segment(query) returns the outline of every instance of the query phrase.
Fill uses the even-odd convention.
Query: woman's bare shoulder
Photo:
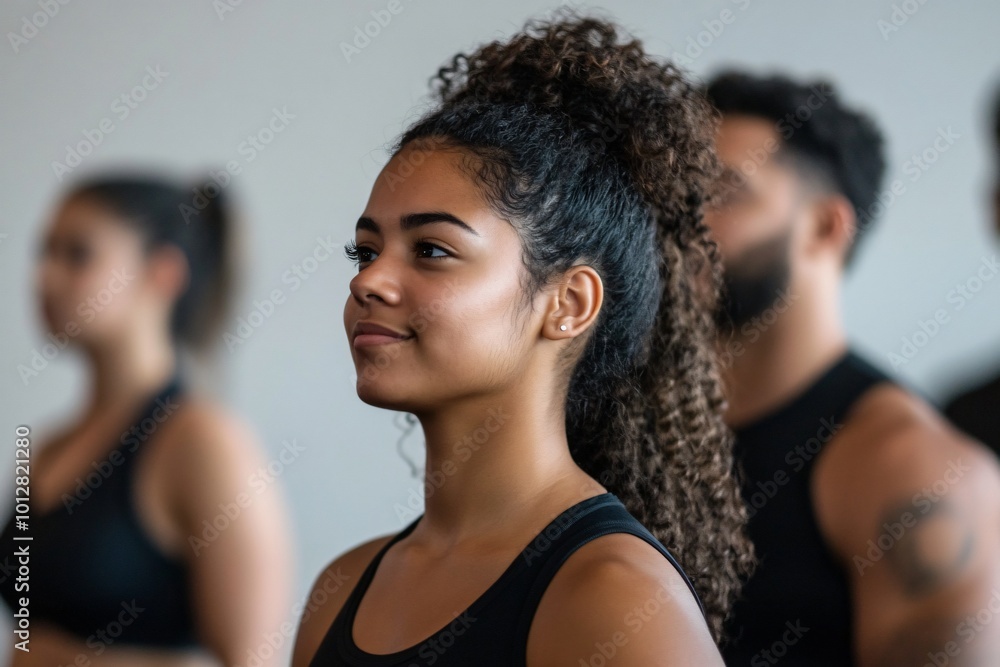
[[[640,537],[627,533],[612,533],[592,540],[573,553],[560,568],[549,584],[538,605],[528,639],[528,666],[533,667],[564,664],[591,664],[592,657],[611,661],[623,667],[653,664],[693,664],[722,667],[723,663],[697,602],[680,573],[659,551]]]

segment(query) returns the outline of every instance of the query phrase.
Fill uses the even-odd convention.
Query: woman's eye
[[[81,267],[87,264],[91,256],[91,249],[81,244],[70,244],[67,250],[67,257],[70,263],[76,267]]]
[[[355,242],[352,240],[345,244],[344,251],[347,258],[357,265],[361,262],[366,262],[371,261],[370,255],[374,253],[374,251],[364,246],[357,246]]]
[[[438,246],[427,242],[421,242],[417,244],[417,252],[419,257],[430,259],[436,259],[450,256],[449,253]],[[431,251],[436,250],[441,252],[441,255],[435,255],[427,256],[422,254],[429,250]]]
[[[344,251],[347,258],[357,265],[363,262],[369,262],[374,260],[379,254],[372,249],[365,246],[359,246],[353,241],[348,241],[344,247]],[[434,244],[426,242],[417,242],[414,247],[414,251],[419,259],[440,259],[450,257],[449,253],[440,247]],[[439,254],[433,254],[436,250]]]

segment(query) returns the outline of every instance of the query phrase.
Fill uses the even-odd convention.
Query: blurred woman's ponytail
[[[234,214],[229,195],[212,177],[208,176],[187,189],[185,199],[179,206],[187,206],[182,217],[184,224],[190,227],[189,242],[186,250],[191,278],[189,287],[176,303],[171,325],[173,334],[179,339],[197,348],[204,347],[217,336],[225,318],[235,275],[232,231]]]

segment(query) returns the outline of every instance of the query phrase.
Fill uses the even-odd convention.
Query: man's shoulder
[[[932,460],[937,461],[963,457],[986,464],[991,457],[990,452],[979,443],[961,433],[927,400],[898,383],[884,382],[871,387],[856,400],[825,455],[817,474],[821,476],[824,472],[834,476],[839,472],[853,476],[871,474],[898,473],[923,461]]]
[[[866,523],[878,521],[886,506],[912,501],[922,495],[961,488],[978,497],[994,496],[989,490],[998,484],[1000,472],[996,456],[979,442],[963,434],[924,399],[897,384],[883,383],[870,389],[861,396],[817,465],[812,484],[818,523],[833,542],[846,535],[862,531]]]
[[[996,414],[1000,405],[1000,372],[995,376],[966,389],[946,400],[943,411],[946,416],[960,424],[963,418],[972,417],[980,417],[986,414]]]

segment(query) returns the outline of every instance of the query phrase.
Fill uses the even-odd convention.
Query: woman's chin
[[[360,379],[356,386],[357,395],[361,401],[374,407],[398,411],[407,411],[404,406],[411,403],[409,393],[400,391],[399,387],[392,387],[388,382],[377,380],[373,381]]]

